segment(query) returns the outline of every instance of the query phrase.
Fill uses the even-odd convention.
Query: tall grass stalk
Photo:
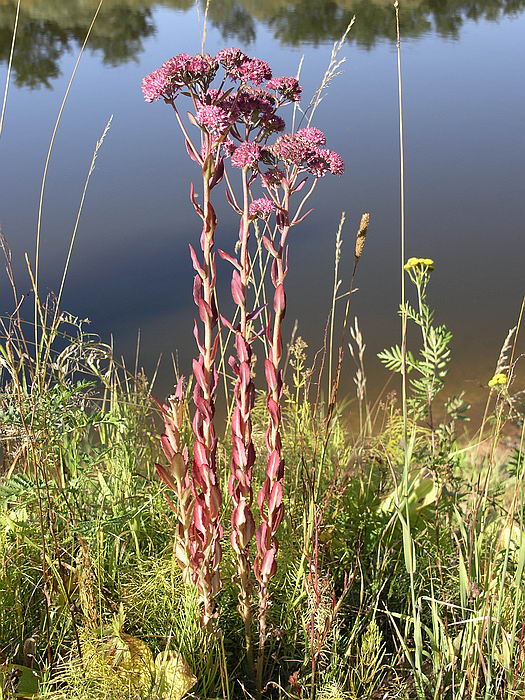
[[[33,275],[34,295],[34,323],[35,347],[39,349],[39,324],[43,322],[43,313],[40,305],[39,286],[40,264],[40,256],[43,214],[44,199],[48,173],[51,157],[62,116],[84,52],[103,4],[104,0],[100,0],[87,31],[65,91],[53,129],[45,161],[40,190],[38,209]],[[41,362],[40,349],[36,354],[36,374],[40,382],[40,366]]]
[[[336,233],[334,265],[334,278],[332,288],[332,295],[330,315],[330,329],[329,338],[328,361],[328,390],[327,394],[330,395],[332,391],[332,372],[334,343],[334,329],[336,310],[336,303],[338,296],[338,292],[342,282],[339,278],[339,267],[341,258],[342,238],[342,233],[344,226],[346,217],[346,213],[342,212],[338,228]]]
[[[0,117],[0,139],[3,132],[4,120],[6,111],[11,74],[16,41],[18,26],[20,12],[21,0],[17,0],[17,4],[10,51],[8,62],[5,86]]]
[[[401,308],[405,310],[406,302],[406,284],[404,267],[406,259],[406,212],[405,189],[405,154],[404,131],[403,88],[403,81],[401,51],[401,37],[399,7],[399,1],[395,0],[394,4],[396,27],[397,71],[398,99],[399,127],[399,143],[400,159],[399,163],[400,169],[399,173],[400,179],[400,250],[401,292]],[[404,438],[406,443],[408,436],[407,386],[407,367],[406,363],[407,349],[407,315],[403,310],[401,317],[402,394],[402,407],[404,427]]]
[[[341,334],[338,348],[336,369],[334,381],[329,384],[328,391],[328,404],[326,420],[326,430],[329,430],[332,418],[336,407],[340,385],[344,355],[348,340],[348,323],[350,310],[354,292],[354,285],[359,263],[364,251],[370,219],[370,213],[363,213],[361,218],[355,241],[354,252],[354,261],[348,291],[338,296],[337,291],[340,285],[340,281],[334,282],[332,307],[333,311],[332,320],[335,313],[336,302],[346,297],[345,309],[343,316]],[[333,326],[330,327],[329,358],[331,363],[333,352]],[[344,212],[340,226],[341,230],[344,222]],[[338,268],[338,261],[335,266]]]
[[[409,575],[410,581],[411,615],[412,613],[411,626],[415,644],[414,659],[415,680],[419,699],[423,699],[425,694],[422,667],[422,631],[420,606],[416,598],[414,575],[416,571],[416,550],[411,529],[411,517],[408,500],[409,495],[411,463],[415,437],[414,428],[409,439],[407,392],[407,328],[405,264],[406,256],[406,208],[405,185],[405,154],[403,92],[403,80],[401,50],[400,1],[395,0],[394,4],[396,28],[397,79],[398,91],[400,171],[400,236],[401,278],[401,351],[402,397],[404,456],[402,481],[403,487],[403,501],[398,511],[403,533],[403,549],[406,569]],[[409,629],[407,623],[405,630]]]

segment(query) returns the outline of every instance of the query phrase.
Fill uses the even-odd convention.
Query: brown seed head
[[[370,213],[363,213],[361,219],[359,229],[356,237],[355,250],[355,256],[356,260],[359,260],[363,252],[366,240],[370,218]]]

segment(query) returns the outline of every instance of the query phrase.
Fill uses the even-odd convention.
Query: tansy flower
[[[506,384],[508,380],[507,376],[503,373],[497,373],[488,381],[488,386],[492,388],[498,385],[504,385]]]
[[[426,268],[430,270],[434,270],[434,261],[429,258],[422,258],[410,257],[404,267],[404,269],[408,271],[416,267]]]

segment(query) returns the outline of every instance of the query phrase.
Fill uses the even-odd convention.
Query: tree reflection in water
[[[388,0],[263,0],[212,0],[209,12],[209,22],[218,29],[226,40],[236,40],[246,45],[255,40],[257,21],[268,26],[279,41],[289,45],[312,44],[335,40],[342,35],[353,15],[358,15],[349,40],[371,49],[378,40],[392,38],[394,34],[392,3]],[[23,0],[13,67],[15,83],[30,87],[49,86],[51,80],[60,74],[59,62],[63,53],[74,48],[83,41],[98,2],[93,0]],[[89,44],[90,50],[99,52],[104,63],[115,65],[136,59],[142,49],[142,41],[155,32],[153,10],[160,5],[188,11],[194,4],[192,0],[123,0],[106,0],[94,27]],[[401,18],[404,37],[416,37],[431,31],[456,39],[465,21],[469,19],[497,20],[503,16],[517,14],[525,10],[525,0],[406,0],[402,3]],[[0,6],[0,61],[8,61],[17,0],[5,0]]]

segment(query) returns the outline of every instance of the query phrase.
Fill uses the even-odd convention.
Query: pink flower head
[[[316,153],[308,160],[308,170],[317,177],[322,177],[328,172],[335,174],[340,174],[344,173],[344,162],[339,154],[329,149],[318,149]]]
[[[148,102],[152,102],[164,96],[167,96],[170,91],[170,83],[164,67],[160,67],[143,78],[141,85],[145,100]]]
[[[180,53],[164,62],[163,67],[167,70],[172,74],[174,74],[185,69],[189,64],[192,58],[192,56],[186,53]]]
[[[197,82],[205,83],[209,84],[214,77],[218,67],[218,63],[208,54],[197,54],[193,56],[185,53],[181,53],[163,63],[163,67],[171,84],[178,86],[188,85]]]
[[[197,82],[209,84],[215,75],[218,65],[214,58],[206,54],[198,54],[194,56],[185,53],[181,53],[169,59],[159,68],[147,76],[142,81],[142,90],[146,101],[151,102],[163,97],[168,98],[173,98],[182,86]]]
[[[242,90],[238,93],[236,97],[230,97],[228,101],[231,103],[231,109],[234,114],[245,123],[253,126],[261,121],[261,119],[266,119],[274,113],[274,98],[272,94],[262,89],[244,86]]]
[[[175,85],[178,87],[182,87],[187,82],[184,78],[184,73],[186,72],[192,57],[189,54],[181,53],[167,60],[161,67],[163,69],[170,84]]]
[[[231,156],[237,147],[235,143],[232,139],[229,138],[224,141],[222,145],[224,152],[227,156]]]
[[[280,136],[270,149],[272,154],[281,160],[287,162],[300,166],[306,164],[310,159],[316,155],[316,150],[303,140],[295,135],[289,134],[285,134]]]
[[[256,85],[259,85],[266,80],[270,79],[272,76],[272,72],[268,62],[255,58],[243,62],[238,68],[236,72],[239,78],[244,82],[252,82]]]
[[[249,167],[253,167],[257,164],[261,157],[261,146],[255,142],[246,141],[234,150],[231,157],[231,163],[233,166],[242,168]]]
[[[326,158],[322,156],[320,152],[318,152],[308,160],[308,169],[315,177],[319,178],[324,176],[329,170],[329,164]]]
[[[218,68],[218,63],[215,58],[207,54],[197,54],[191,57],[186,63],[185,70],[194,75],[196,79],[207,79],[205,80],[213,79]]]
[[[274,90],[287,99],[293,101],[299,101],[302,93],[302,88],[296,78],[292,77],[277,77],[272,79],[268,82],[266,87],[271,90]]]
[[[249,206],[249,213],[250,217],[254,217],[267,218],[274,211],[275,207],[274,203],[269,199],[265,197],[262,197],[251,202]]]
[[[278,187],[281,183],[285,176],[285,172],[278,168],[273,168],[261,174],[261,178],[262,184],[265,188],[269,189],[273,187]]]
[[[286,125],[283,119],[277,115],[273,114],[266,119],[263,124],[264,130],[267,134],[284,131]]]
[[[231,120],[229,114],[225,110],[218,106],[214,105],[206,105],[197,110],[196,116],[197,122],[203,126],[214,136],[219,136],[228,130],[231,124]]]
[[[340,175],[344,173],[345,169],[344,161],[340,155],[336,152],[332,150],[328,149],[322,149],[322,153],[327,160],[329,164],[329,169],[332,174]]]
[[[227,72],[235,68],[238,68],[241,64],[249,59],[239,48],[227,48],[219,51],[216,55],[216,60],[225,68]]]
[[[326,139],[325,135],[321,130],[314,127],[306,127],[297,131],[295,135],[299,138],[303,140],[307,143],[312,146],[321,146],[326,143]]]

